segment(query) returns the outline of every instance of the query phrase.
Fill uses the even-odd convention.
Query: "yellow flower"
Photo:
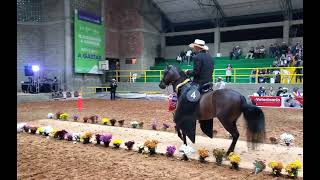
[[[54,137],[54,136],[57,131],[56,129],[53,129],[49,134],[50,137]]]
[[[269,167],[273,169],[275,168],[280,170],[283,169],[283,166],[281,162],[272,161],[271,160],[268,164]]]
[[[207,149],[203,148],[201,149],[199,149],[198,152],[200,157],[203,158],[209,157],[209,151]]]
[[[85,132],[81,138],[83,139],[87,138],[85,139],[90,138],[91,138],[93,134],[90,132],[86,132],[86,134]]]
[[[38,134],[43,133],[43,129],[44,128],[41,127],[37,128],[36,134],[37,133]]]
[[[144,146],[145,146],[150,149],[152,149],[156,148],[156,147],[159,142],[160,141],[154,140],[146,140],[144,144]]]
[[[240,155],[236,154],[232,152],[231,152],[228,157],[228,158],[230,161],[230,162],[239,164],[241,159],[240,160]]]
[[[69,115],[67,113],[64,113],[60,114],[60,119],[68,119]]]
[[[115,139],[117,140],[113,140],[112,143],[114,145],[120,145],[123,141],[119,139]]]
[[[102,123],[104,124],[108,124],[109,122],[109,118],[102,118]]]
[[[298,160],[296,160],[288,164],[285,168],[286,172],[290,173],[289,174],[289,175],[293,175],[293,171],[298,170],[301,168],[302,168],[302,163]]]

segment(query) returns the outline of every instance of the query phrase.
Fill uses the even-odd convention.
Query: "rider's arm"
[[[201,61],[195,57],[194,58],[194,65],[193,70],[189,70],[185,73],[189,76],[196,76],[200,74],[201,65]]]

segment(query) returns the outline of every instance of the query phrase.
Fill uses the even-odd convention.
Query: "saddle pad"
[[[186,95],[187,100],[190,102],[196,102],[200,100],[201,95],[199,91],[197,86],[192,86],[188,91]]]

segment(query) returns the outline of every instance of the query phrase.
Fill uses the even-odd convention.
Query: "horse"
[[[265,138],[265,117],[263,111],[257,106],[247,103],[246,98],[237,91],[230,89],[221,89],[209,91],[201,95],[200,99],[195,106],[194,121],[195,121],[191,130],[184,128],[183,123],[188,123],[193,120],[187,113],[179,111],[179,107],[183,107],[185,102],[182,96],[183,96],[180,90],[187,84],[186,82],[190,83],[186,74],[180,69],[169,64],[164,71],[163,76],[159,84],[159,88],[164,89],[172,84],[173,90],[177,93],[178,99],[178,103],[177,108],[174,114],[174,121],[176,124],[175,128],[181,140],[187,145],[186,134],[192,142],[195,143],[195,138],[191,139],[188,131],[195,130],[196,122],[197,120],[200,124],[200,128],[208,137],[213,138],[213,118],[218,118],[218,119],[226,130],[232,135],[232,142],[227,151],[226,154],[227,155],[234,151],[239,135],[236,123],[240,115],[243,113],[247,126],[247,141],[252,143],[252,149],[255,149],[256,145],[263,142]],[[193,136],[195,137],[195,131]]]

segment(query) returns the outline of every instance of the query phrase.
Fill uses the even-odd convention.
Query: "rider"
[[[205,45],[205,41],[198,39],[197,38],[194,42],[189,45],[189,47],[193,48],[196,53],[197,53],[193,58],[194,65],[193,66],[193,70],[186,70],[185,73],[189,76],[193,76],[193,83],[197,84],[200,86],[213,81],[212,77],[214,66],[213,60],[211,56],[208,52],[209,48]]]

